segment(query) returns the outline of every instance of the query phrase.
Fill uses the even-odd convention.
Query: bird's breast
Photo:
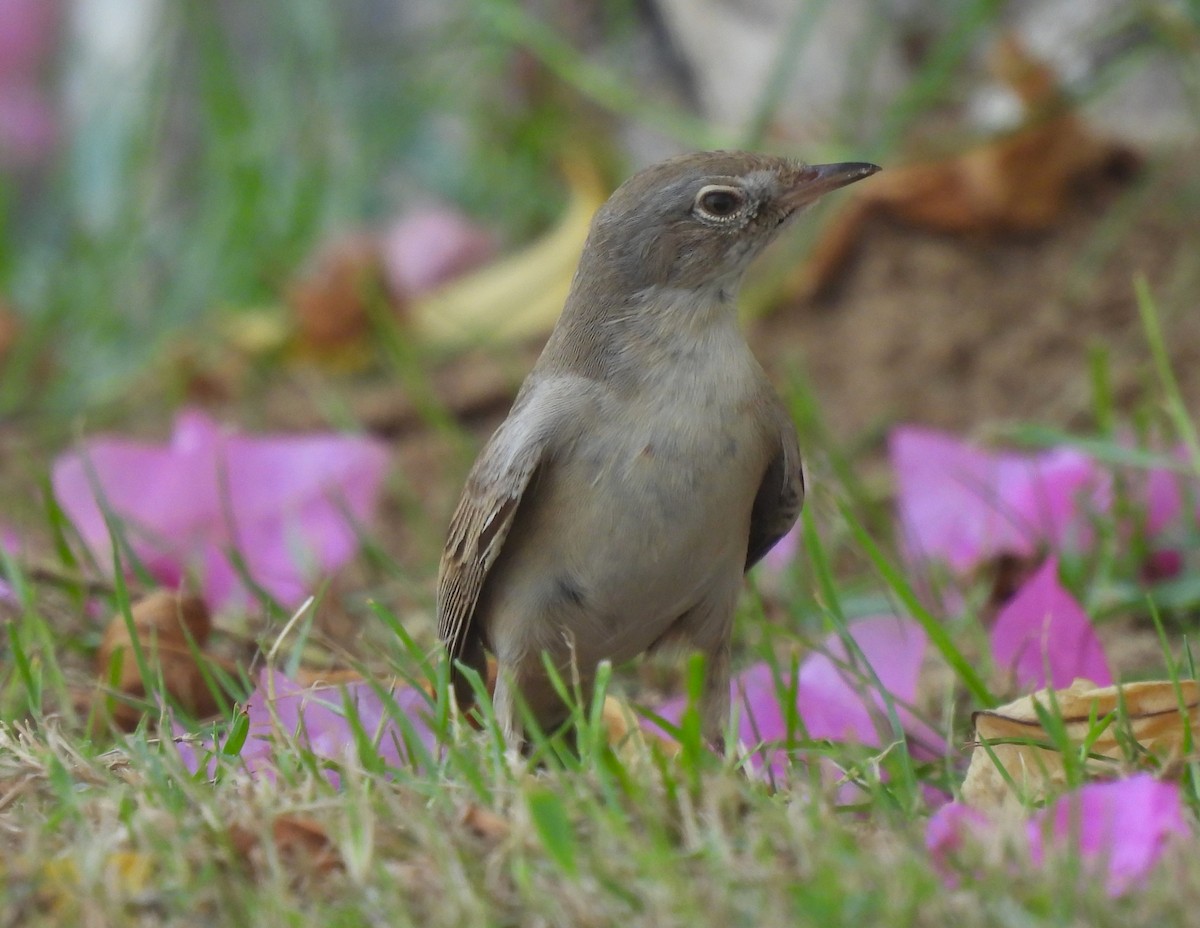
[[[555,475],[555,498],[577,498],[572,508],[581,514],[591,540],[580,548],[591,554],[591,569],[616,583],[619,575],[644,571],[647,586],[659,579],[668,600],[674,586],[684,592],[715,564],[744,558],[751,508],[771,452],[769,424],[763,392],[765,380],[747,348],[744,357],[734,355],[732,362],[714,366],[709,358],[681,355],[676,364],[660,365],[633,396],[613,396]]]
[[[520,511],[496,578],[492,641],[512,635],[520,652],[559,648],[566,628],[581,660],[624,659],[645,649],[682,615],[738,581],[745,561],[752,504],[773,450],[766,378],[740,337],[734,345],[691,346],[672,356],[661,353],[632,390],[606,391],[572,441],[541,469]]]

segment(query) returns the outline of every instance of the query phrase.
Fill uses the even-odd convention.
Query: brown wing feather
[[[800,454],[794,425],[783,407],[777,404],[773,413],[778,426],[779,443],[777,451],[769,464],[753,504],[745,570],[755,565],[794,525],[803,505],[805,488]]]
[[[555,448],[572,441],[587,405],[595,400],[596,383],[573,375],[539,376],[535,371],[521,388],[510,414],[484,448],[468,476],[463,495],[452,518],[440,566],[437,597],[437,629],[451,657],[483,670],[483,644],[476,613],[486,579],[500,554],[522,501],[538,470],[546,465]],[[466,695],[462,679],[455,679],[460,698]]]
[[[470,473],[460,502],[452,518],[439,572],[437,603],[438,634],[453,659],[460,659],[467,651],[473,629],[474,614],[485,579],[501,550],[522,497],[540,462],[544,445],[541,441],[530,441],[513,450],[503,425],[483,451]]]

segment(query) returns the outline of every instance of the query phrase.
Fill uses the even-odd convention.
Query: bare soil
[[[779,372],[799,363],[813,384],[834,434],[847,438],[894,421],[913,421],[969,432],[996,421],[1024,420],[1083,429],[1090,425],[1089,353],[1101,348],[1108,356],[1116,407],[1128,412],[1156,392],[1147,344],[1135,299],[1134,278],[1144,276],[1158,305],[1176,377],[1190,409],[1200,408],[1200,183],[1194,170],[1195,154],[1182,152],[1147,167],[1140,178],[1123,190],[1083,191],[1054,229],[1036,236],[961,239],[881,222],[869,227],[835,296],[821,304],[791,307],[762,322],[753,336],[761,356]]]

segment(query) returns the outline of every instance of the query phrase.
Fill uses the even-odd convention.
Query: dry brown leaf
[[[1061,717],[1071,745],[1082,746],[1092,734],[1097,721],[1113,713],[1116,717],[1088,746],[1087,770],[1099,774],[1112,771],[1120,764],[1131,762],[1129,747],[1135,742],[1143,756],[1132,760],[1152,760],[1157,766],[1175,766],[1184,756],[1185,739],[1200,737],[1200,686],[1194,681],[1159,681],[1141,682],[1098,688],[1087,680],[1076,680],[1069,688],[1052,693],[1045,689],[993,710],[974,714],[976,744],[962,788],[963,801],[976,806],[997,806],[1018,798],[996,765],[1000,766],[1027,798],[1041,798],[1065,785],[1064,760],[1038,719],[1037,704],[1050,714]]]
[[[188,712],[198,717],[211,715],[219,709],[196,658],[209,659],[200,654],[211,632],[211,620],[205,603],[196,596],[158,590],[133,603],[130,610],[137,642],[150,672],[161,677],[168,692]],[[125,616],[119,612],[109,622],[96,657],[95,667],[102,687],[114,684],[109,678],[114,659],[120,654],[120,671],[114,686],[119,693],[131,697],[144,697],[146,692]],[[136,727],[142,716],[140,708],[118,700],[112,707],[112,720],[125,731]],[[106,693],[97,692],[97,698],[107,701]]]
[[[303,873],[327,874],[344,868],[344,863],[323,825],[310,818],[289,814],[280,814],[273,820],[271,830],[271,840],[281,862],[291,870]],[[261,834],[238,823],[229,827],[228,835],[233,849],[237,855],[253,866],[263,866]]]
[[[4,360],[16,342],[21,327],[19,318],[4,301],[0,299],[0,361]]]
[[[293,680],[301,686],[314,688],[323,687],[334,687],[344,684],[363,682],[365,678],[359,671],[346,668],[313,668],[302,666],[296,669]],[[397,682],[394,677],[390,683],[381,684],[390,689],[395,686]]]
[[[341,352],[364,341],[370,329],[369,305],[376,296],[383,293],[382,270],[377,241],[366,233],[353,233],[327,244],[310,262],[306,269],[288,285],[285,299],[294,317],[298,341],[302,349],[321,355]]]
[[[1000,41],[992,64],[996,73],[1023,101],[1027,117],[1021,128],[949,159],[890,168],[849,194],[846,206],[822,234],[795,288],[799,296],[816,296],[827,290],[843,267],[868,220],[878,216],[930,231],[976,235],[1035,232],[1047,229],[1063,214],[1079,184],[1098,179],[1129,176],[1139,163],[1138,155],[1123,143],[1093,134],[1059,86],[1052,68],[1027,53],[1011,35]]]
[[[316,873],[326,873],[343,868],[344,864],[333,842],[322,825],[314,820],[294,815],[279,815],[272,824],[272,838],[281,857],[285,862],[304,867]]]
[[[508,819],[490,810],[473,803],[466,806],[459,818],[459,823],[478,837],[487,841],[498,843],[508,837],[511,831],[511,824]]]

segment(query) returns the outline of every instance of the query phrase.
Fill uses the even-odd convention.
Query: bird
[[[478,454],[450,523],[437,577],[437,632],[452,662],[451,678],[459,706],[471,704],[473,691],[464,667],[484,676],[488,650],[497,662],[493,712],[509,746],[523,744],[526,712],[547,732],[569,720],[570,709],[553,680],[576,682],[588,693],[600,662],[620,663],[673,647],[704,654],[705,676],[697,704],[704,739],[721,746],[730,711],[731,643],[734,615],[745,573],[791,529],[802,508],[805,488],[795,424],[740,331],[737,294],[748,265],[806,205],[880,170],[872,163],[805,164],[788,158],[739,150],[684,154],[650,166],[624,181],[595,214],[562,313],[505,419]]]

